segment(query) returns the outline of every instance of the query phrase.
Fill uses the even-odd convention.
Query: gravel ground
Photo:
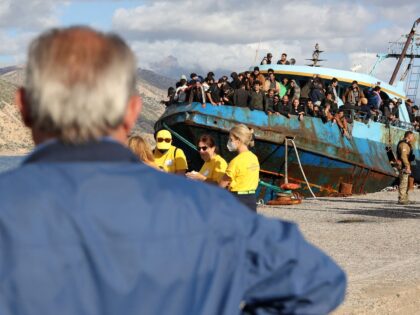
[[[329,198],[305,199],[301,205],[287,206],[259,206],[258,212],[265,215],[297,222],[306,238],[332,256],[346,271],[348,278],[348,287],[345,301],[333,314],[420,314],[420,189],[416,189],[410,193],[410,199],[417,203],[404,206],[396,203],[398,194],[394,191],[369,194],[343,198]]]

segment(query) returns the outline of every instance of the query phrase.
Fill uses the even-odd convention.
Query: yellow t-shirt
[[[186,157],[182,149],[172,146],[163,154],[157,149],[154,150],[154,162],[158,167],[166,172],[171,173],[182,170],[186,171],[188,167]]]
[[[257,156],[250,151],[246,151],[239,154],[233,159],[231,161],[228,166],[226,171],[226,175],[230,177],[231,181],[230,187],[230,191],[238,192],[243,191],[251,191],[256,190],[259,180],[259,172],[260,168],[259,163]]]
[[[216,154],[212,159],[204,163],[202,167],[199,172],[203,175],[207,177],[207,181],[215,182],[218,183],[225,173],[227,167],[227,163],[221,156]]]

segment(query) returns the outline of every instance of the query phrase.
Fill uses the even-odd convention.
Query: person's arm
[[[224,188],[228,187],[231,182],[231,178],[228,175],[224,174],[222,178],[220,180],[218,186],[222,188]]]
[[[187,160],[185,155],[182,149],[177,148],[174,153],[175,173],[175,174],[184,176],[188,167]]]
[[[409,146],[405,143],[402,143],[401,154],[401,159],[406,173],[411,173],[411,167],[409,159],[409,154],[410,150]]]
[[[207,98],[212,105],[216,105],[212,98],[211,93],[209,92],[206,93]]]
[[[245,264],[243,310],[251,314],[269,313],[274,314],[327,314],[336,308],[344,299],[346,286],[346,276],[342,269],[328,256],[311,244],[307,242],[295,224],[278,220],[274,220],[255,215],[252,220],[247,220],[247,237],[245,247]]]
[[[191,171],[193,172],[189,172],[185,173],[185,176],[191,179],[203,181],[206,181],[207,179],[207,177],[200,173],[195,171]]]

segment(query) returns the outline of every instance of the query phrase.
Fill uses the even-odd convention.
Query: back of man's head
[[[81,143],[107,135],[112,130],[118,127],[123,121],[128,101],[135,93],[136,71],[136,64],[134,55],[124,41],[116,35],[101,33],[86,27],[72,27],[61,29],[53,29],[42,34],[32,42],[29,49],[24,98],[27,109],[26,121],[33,129],[68,143]]]

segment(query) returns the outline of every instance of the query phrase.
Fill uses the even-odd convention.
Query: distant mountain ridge
[[[18,154],[27,152],[33,148],[33,143],[31,137],[30,131],[24,126],[17,108],[14,103],[15,94],[18,87],[24,84],[24,67],[20,66],[9,66],[11,67],[0,68],[0,118],[2,122],[0,129],[0,154]],[[153,127],[155,122],[165,110],[165,106],[160,103],[166,96],[168,87],[175,84],[174,80],[145,69],[138,69],[137,74],[138,89],[143,101],[143,108],[139,119],[133,132],[145,135],[152,142]]]

